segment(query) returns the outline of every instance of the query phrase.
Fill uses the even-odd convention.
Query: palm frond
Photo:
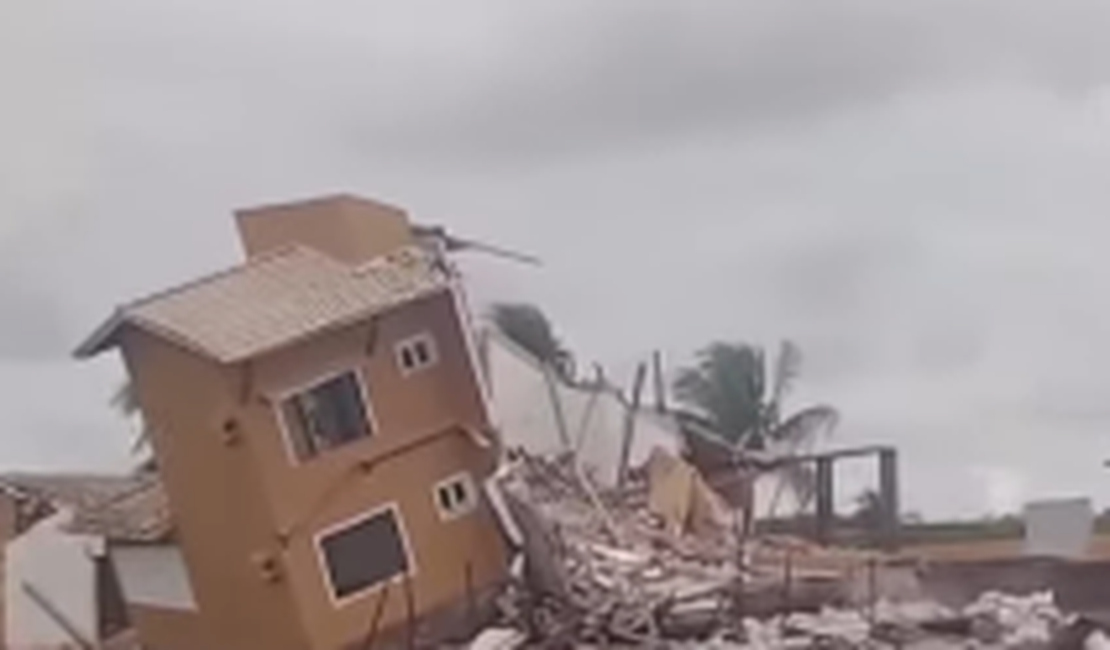
[[[136,415],[139,411],[139,407],[137,395],[134,389],[134,385],[129,381],[124,381],[116,390],[110,399],[110,405],[121,413],[126,416],[131,416]]]
[[[780,344],[779,350],[775,360],[775,369],[772,388],[768,401],[769,405],[777,414],[781,409],[782,403],[793,384],[800,374],[802,363],[802,353],[795,343],[784,339]]]
[[[815,494],[817,485],[816,472],[810,465],[790,464],[783,467],[781,471],[786,487],[794,494],[800,510],[804,511]]]
[[[840,416],[838,411],[834,407],[826,405],[817,405],[802,410],[792,415],[782,423],[767,432],[767,437],[776,443],[783,444],[797,444],[826,435],[830,435],[839,422]]]
[[[561,379],[569,381],[574,378],[575,367],[573,355],[564,347],[555,333],[552,324],[544,312],[537,306],[525,303],[498,303],[490,308],[489,317],[502,333],[537,360],[555,369]]]

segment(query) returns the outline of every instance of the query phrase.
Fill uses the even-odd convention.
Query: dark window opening
[[[412,347],[403,347],[401,350],[401,359],[403,368],[410,369],[414,367],[416,363],[416,360],[414,355],[414,351]]]
[[[416,363],[421,366],[428,365],[432,359],[427,345],[425,341],[420,341],[415,345],[413,347],[413,352],[416,358]]]
[[[393,510],[386,510],[340,531],[328,534],[320,539],[320,546],[333,594],[338,599],[342,599],[373,587],[409,572],[410,566],[396,515]]]
[[[353,372],[347,372],[287,399],[282,406],[284,419],[298,457],[302,459],[313,457],[326,450],[341,446],[372,435],[368,411],[357,375]]]
[[[477,501],[472,480],[468,475],[461,475],[440,484],[436,489],[435,498],[441,517],[445,519],[452,519],[463,516],[474,509]]]
[[[398,362],[404,374],[408,374],[428,368],[436,364],[437,360],[434,339],[428,334],[422,334],[397,343]]]

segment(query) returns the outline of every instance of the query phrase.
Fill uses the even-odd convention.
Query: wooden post
[[[816,461],[816,541],[822,545],[828,545],[831,541],[834,518],[834,496],[835,484],[833,470],[833,457],[818,457]]]
[[[793,582],[793,550],[788,548],[785,552],[784,558],[782,591],[783,599],[783,614],[781,618],[781,623],[784,632],[787,620],[792,612],[793,606],[792,598]]]
[[[882,543],[883,549],[889,551],[896,550],[899,544],[900,530],[900,511],[897,451],[891,447],[879,451],[879,467],[880,497],[882,504]]]
[[[667,404],[666,389],[662,365],[662,354],[659,350],[655,350],[652,356],[652,365],[654,388],[655,407],[657,412],[661,414],[666,413],[668,409]]]
[[[361,650],[372,650],[376,640],[381,620],[384,614],[385,608],[390,592],[390,584],[386,582],[377,600],[375,610],[372,617],[370,626],[361,646]]]
[[[877,572],[878,570],[876,558],[870,557],[867,562],[867,572],[868,594],[867,598],[868,606],[868,621],[870,630],[874,630],[877,620],[876,606],[878,589],[877,580]]]
[[[416,631],[415,626],[416,624],[415,603],[413,590],[410,573],[406,572],[403,580],[406,614],[406,646],[407,650],[414,650],[416,646]]]
[[[646,366],[642,362],[637,368],[633,382],[631,400],[626,413],[617,478],[618,488],[624,487],[629,467],[630,457],[635,431],[635,425],[640,405],[641,396],[646,373]]]

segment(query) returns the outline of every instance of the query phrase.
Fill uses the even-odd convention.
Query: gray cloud
[[[36,277],[34,266],[26,263],[26,257],[44,249],[39,243],[28,237],[13,237],[6,246],[0,245],[0,360],[14,360],[21,361],[48,358],[58,359],[66,355],[68,344],[63,306],[56,295]]]
[[[0,350],[0,359],[32,359],[44,357],[61,357],[66,354],[68,342],[63,325],[63,317],[58,305],[52,298],[33,289],[31,281],[17,276],[12,271],[0,271]]]
[[[0,276],[0,301],[23,315],[0,328],[0,347],[20,339],[47,355],[57,346],[56,320],[71,345],[117,302],[225,265],[237,257],[229,211],[242,205],[339,190],[355,191],[407,205],[419,218],[540,254],[548,263],[540,272],[477,258],[470,261],[474,293],[484,299],[532,299],[546,306],[581,357],[602,361],[621,377],[656,346],[677,366],[699,345],[717,337],[772,344],[785,335],[801,342],[808,360],[796,402],[832,401],[846,413],[838,444],[893,442],[904,450],[909,504],[930,513],[975,512],[1011,496],[1077,490],[1110,499],[1100,467],[1106,403],[1110,269],[1100,244],[1110,236],[1108,93],[1110,7],[1098,0],[922,1],[843,0],[831,3],[693,1],[521,2],[482,0],[463,7],[425,0],[334,6],[242,0],[222,3],[113,1],[77,6],[42,0],[29,9],[0,8],[0,70],[17,85],[0,129],[0,245],[21,251]],[[18,408],[0,403],[0,420],[47,433],[40,443],[0,433],[0,454],[41,463],[77,445],[88,456],[103,438],[102,462],[116,458],[129,433],[104,404],[119,371],[112,359],[98,371],[35,359],[0,358],[0,392],[18,395]],[[31,223],[48,234],[9,244]],[[36,403],[61,380],[66,398]]]
[[[1007,78],[1041,84],[1063,92],[1081,92],[1108,80],[1110,49],[1101,35],[1110,24],[1110,8],[1099,2],[1081,0],[1047,8],[1043,3],[943,2],[890,4],[876,0],[854,0],[827,4],[726,2],[708,1],[691,3],[614,2],[601,7],[571,3],[558,15],[519,16],[505,27],[516,31],[492,55],[479,58],[480,67],[443,66],[442,74],[465,80],[465,84],[446,82],[422,105],[415,100],[396,121],[366,124],[367,147],[392,143],[400,150],[427,150],[431,155],[486,156],[556,155],[633,144],[643,140],[715,133],[737,126],[751,130],[793,124],[888,100],[923,85],[949,85]]]
[[[108,6],[88,11],[84,54],[98,84],[116,91],[100,99],[108,113],[147,106],[141,118],[204,137],[227,126],[229,118],[272,125],[296,140],[304,116],[321,121],[333,142],[365,157],[389,156],[396,164],[453,164],[590,155],[653,140],[794,125],[889,100],[921,87],[996,82],[1001,79],[1042,85],[1064,93],[1083,92],[1108,80],[1110,47],[1102,36],[1110,25],[1110,8],[1098,0],[1065,0],[1048,6],[1038,0],[901,2],[854,0],[822,3],[697,0],[690,2],[617,0],[600,5],[582,0],[526,6],[504,0],[486,0],[465,10],[423,0],[402,5],[379,2],[352,7],[345,16],[305,3],[289,3],[281,13],[253,0],[233,2],[214,16],[183,2],[162,3],[156,12],[130,0],[112,0]],[[207,122],[215,110],[224,117],[217,123]]]

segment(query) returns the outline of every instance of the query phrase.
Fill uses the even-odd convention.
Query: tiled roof
[[[347,325],[413,299],[444,289],[447,277],[429,254],[416,247],[404,248],[355,268],[310,248],[292,247],[256,258],[231,269],[123,307],[77,351],[78,356],[91,356],[114,345],[119,328],[125,323],[140,327],[224,363],[233,363],[263,354],[321,331]]]
[[[79,510],[67,527],[70,532],[104,537],[112,541],[131,543],[150,543],[167,539],[172,534],[172,524],[166,496],[159,480],[153,476],[146,476],[134,484],[131,490]]]
[[[71,507],[78,510],[116,497],[134,489],[140,480],[136,477],[123,475],[105,475],[69,473],[0,473],[0,488],[18,495],[46,501],[56,505]]]

